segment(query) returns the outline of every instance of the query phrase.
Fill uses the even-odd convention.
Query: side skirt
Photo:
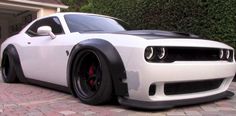
[[[67,87],[55,84],[47,82],[45,82],[37,80],[26,78],[28,84],[37,85],[41,87],[47,88],[55,90],[62,92],[68,93],[71,94],[70,89]]]

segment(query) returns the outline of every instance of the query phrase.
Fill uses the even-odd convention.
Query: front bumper
[[[206,61],[200,62],[177,62],[164,64],[162,63],[144,63],[129,69],[134,69],[131,71],[127,70],[127,78],[126,82],[128,83],[129,95],[126,99],[132,99],[132,100],[152,102],[166,101],[170,101],[186,99],[190,99],[199,98],[203,97],[210,96],[221,93],[227,90],[234,77],[236,68],[236,65],[233,61],[233,63],[217,61],[216,62]],[[189,93],[169,95],[165,93],[165,85],[171,83],[175,84],[176,83],[185,83],[191,82],[189,83],[201,81],[215,80],[216,79],[223,79],[223,81],[219,87],[211,89],[207,89],[202,91],[196,91],[198,92],[193,91]],[[153,95],[150,95],[149,90],[150,92],[151,85],[155,85],[156,90]],[[133,70],[137,67],[137,71]],[[202,87],[204,88],[204,84]]]
[[[235,95],[234,94],[234,93],[230,91],[226,91],[221,93],[209,96],[197,98],[187,99],[178,100],[166,101],[160,101],[154,102],[144,101],[132,100],[124,98],[123,97],[119,98],[119,103],[123,105],[132,107],[137,108],[153,110],[158,109],[166,109],[178,106],[190,105],[194,104],[203,103],[214,101],[225,98],[230,98]]]
[[[129,95],[125,97],[120,99],[120,103],[125,105],[142,108],[150,109],[154,107],[153,109],[158,108],[166,108],[175,106],[192,104],[210,101],[223,98],[230,96],[229,92],[226,92],[229,86],[232,81],[236,71],[236,65],[235,61],[231,62],[225,61],[213,61],[209,60],[205,61],[177,61],[169,63],[161,62],[147,62],[144,57],[144,51],[147,46],[163,46],[167,47],[171,46],[178,47],[182,47],[184,42],[184,47],[195,47],[233,49],[228,46],[223,44],[210,41],[196,40],[190,40],[182,39],[184,40],[168,39],[161,39],[153,41],[149,41],[141,47],[137,46],[128,48],[126,47],[119,49],[119,53],[125,53],[121,55],[126,69],[127,79],[123,80],[124,82],[128,84],[128,91]],[[168,84],[174,84],[172,87],[172,91],[176,90],[174,89],[175,85],[178,91],[182,90],[185,91],[185,87],[189,88],[187,92],[172,94],[167,94],[165,90],[170,90],[165,86]],[[201,86],[197,86],[199,81],[207,82],[220,79],[223,79],[222,83],[214,88],[212,84],[204,83],[205,84],[200,83]],[[186,83],[191,86],[182,86]],[[191,83],[194,83],[193,89]],[[190,91],[191,89],[194,91]],[[180,87],[181,89],[177,88]]]

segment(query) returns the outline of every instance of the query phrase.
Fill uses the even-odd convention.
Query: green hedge
[[[229,44],[234,47],[236,47],[235,43],[236,35],[236,0],[88,0],[87,4],[81,7],[80,11],[85,12],[89,12],[103,14],[112,16],[120,18],[124,20],[130,24],[137,29],[157,29],[164,30],[177,31],[191,33],[199,35],[207,38],[225,42]]]
[[[69,6],[69,8],[67,9],[62,9],[63,12],[78,11],[80,10],[80,7],[88,3],[87,0],[62,0],[60,1],[64,3],[64,4]]]

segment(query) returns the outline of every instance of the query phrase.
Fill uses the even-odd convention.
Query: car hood
[[[85,32],[88,33],[101,33],[99,34],[103,33],[110,34],[115,34],[130,35],[137,36],[147,39],[162,39],[166,38],[166,39],[170,38],[174,39],[172,38],[180,38],[184,39],[182,38],[196,39],[200,39],[200,37],[199,36],[187,33],[185,33],[170,31],[154,30],[128,30],[130,31],[126,31],[112,32],[104,32],[100,31],[96,32]]]
[[[200,39],[200,37],[199,36],[187,33],[176,32],[170,31],[153,30],[152,30],[133,30],[129,31],[124,31],[118,32],[114,32],[114,34],[120,34],[131,35],[138,36],[142,37],[146,39],[157,39],[162,38],[160,39],[167,38],[187,38]]]
[[[156,46],[178,46],[197,47],[202,47],[219,48],[223,48],[232,49],[231,47],[223,43],[211,40],[205,39],[195,35],[183,33],[166,31],[152,30],[134,30],[130,31],[110,32],[87,32],[83,34],[79,34],[85,37],[83,38],[97,38],[104,39],[108,41],[114,45],[123,46],[127,46],[137,48],[144,48],[151,45]]]

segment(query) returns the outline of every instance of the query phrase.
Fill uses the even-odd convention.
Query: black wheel
[[[110,75],[108,67],[106,62],[99,52],[97,52],[90,50],[85,50],[80,52],[79,52],[74,61],[72,68],[72,76],[73,86],[76,94],[81,101],[88,104],[97,105],[102,104],[109,101],[111,99],[112,95],[112,84]]]
[[[12,57],[10,56],[8,52],[4,52],[3,56],[2,65],[1,71],[2,73],[2,77],[4,81],[4,82],[9,83],[14,83],[18,82],[17,76],[16,74],[14,61]]]

